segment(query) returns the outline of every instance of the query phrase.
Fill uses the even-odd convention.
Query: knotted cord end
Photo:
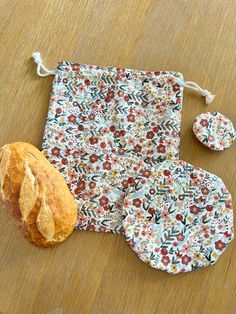
[[[215,96],[216,95],[210,94],[212,93],[207,90],[203,90],[201,94],[201,95],[205,97],[205,100],[206,104],[209,104],[214,100]]]
[[[49,70],[44,66],[41,56],[40,52],[34,52],[32,55],[32,57],[37,65],[37,74],[42,77],[45,77],[51,75],[55,75],[55,71],[53,70]],[[41,73],[41,68],[44,71],[42,72]]]
[[[206,104],[209,104],[214,100],[215,96],[216,95],[211,94],[211,92],[207,90],[203,90],[197,83],[190,81],[185,81],[184,84],[184,86],[197,92],[202,95],[202,96],[206,98],[205,99]]]
[[[37,65],[38,64],[39,64],[43,62],[41,56],[40,52],[34,52],[32,55],[32,57]]]

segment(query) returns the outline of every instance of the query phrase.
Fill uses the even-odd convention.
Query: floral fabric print
[[[193,126],[193,131],[199,141],[203,143],[206,146],[213,150],[219,151],[223,150],[231,145],[235,139],[236,135],[234,127],[231,121],[219,112],[209,112],[198,115],[195,120]]]
[[[62,173],[77,201],[79,210],[77,228],[82,230],[122,233],[122,206],[126,188],[135,184],[135,176],[144,173],[151,163],[157,163],[161,161],[178,158],[180,138],[180,130],[183,88],[177,83],[184,79],[180,73],[170,72],[154,72],[140,71],[110,67],[103,67],[67,62],[60,62],[56,71],[42,148],[44,154],[55,167]]]
[[[123,223],[125,236],[128,243],[141,260],[153,267],[172,273],[186,272],[214,264],[234,236],[233,231],[233,213],[231,196],[220,178],[199,168],[179,160],[160,163],[156,170],[150,171],[149,176],[145,179],[141,176],[137,176],[135,186],[130,188],[124,201],[123,214]]]

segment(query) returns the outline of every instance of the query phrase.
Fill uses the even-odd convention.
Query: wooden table
[[[40,148],[48,107],[52,77],[38,78],[35,73],[36,68],[31,57],[32,51],[40,51],[48,68],[54,68],[58,60],[71,60],[83,63],[153,70],[176,70],[182,72],[187,80],[194,80],[217,95],[212,105],[206,106],[203,99],[191,91],[185,90],[182,124],[181,158],[218,175],[223,179],[235,200],[236,196],[235,182],[236,176],[236,144],[222,153],[212,152],[199,143],[191,132],[192,123],[197,114],[208,111],[221,111],[235,123],[236,119],[236,74],[235,70],[236,62],[236,0],[182,0],[160,1],[118,0],[92,1],[32,0],[18,1],[2,0],[1,5],[1,71],[0,84],[1,102],[0,115],[1,145],[14,141],[30,142]],[[56,314],[77,313],[83,314],[88,313],[208,313],[236,313],[236,240],[232,243],[215,266],[190,273],[175,276],[153,269],[142,263],[128,247],[123,237],[118,235],[87,232],[76,232],[56,249],[38,249],[23,239],[9,216],[3,208],[0,212],[0,313],[52,313]]]

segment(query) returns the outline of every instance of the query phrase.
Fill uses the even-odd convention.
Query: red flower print
[[[179,133],[177,131],[173,130],[172,133],[173,136],[176,137],[177,137]]]
[[[147,131],[146,138],[148,139],[152,139],[154,136],[154,132],[150,131],[148,133]]]
[[[78,189],[82,191],[85,189],[86,182],[82,180],[80,181],[78,181],[77,186]]]
[[[151,171],[147,170],[142,170],[141,173],[143,177],[149,178],[151,174]]]
[[[86,228],[87,231],[91,231],[94,232],[95,230],[95,226],[93,225],[88,225]]]
[[[231,200],[227,200],[226,203],[226,208],[227,208],[231,209],[232,207],[232,201]]]
[[[129,100],[129,96],[126,95],[125,97],[124,95],[124,99],[127,103]]]
[[[95,114],[91,114],[88,116],[89,120],[94,120],[95,118]]]
[[[219,240],[215,242],[215,247],[216,249],[221,251],[226,247],[225,243],[220,240]]]
[[[177,220],[182,221],[183,219],[183,215],[181,214],[177,214],[176,217]]]
[[[148,213],[152,215],[155,214],[155,209],[153,208],[149,208],[148,211]]]
[[[110,129],[111,132],[113,132],[117,129],[116,128],[115,126],[111,126]]]
[[[202,194],[204,195],[208,195],[209,193],[209,189],[206,187],[205,187],[201,189]]]
[[[61,108],[57,108],[56,110],[56,114],[58,114],[58,115],[62,113],[62,109]]]
[[[128,180],[124,180],[123,179],[122,184],[124,187],[128,187]]]
[[[87,79],[85,79],[84,83],[87,87],[88,86],[90,85],[90,81]]]
[[[118,152],[120,155],[124,155],[125,151],[125,149],[121,148],[119,150],[118,148]]]
[[[67,158],[63,158],[61,162],[63,165],[66,165],[68,162]]]
[[[191,173],[190,176],[191,179],[193,180],[197,178],[197,175],[193,173]]]
[[[210,142],[214,141],[214,137],[210,135],[208,137],[208,141]]]
[[[216,231],[211,229],[210,232],[213,236],[214,235]]]
[[[157,151],[160,153],[165,153],[166,152],[166,148],[165,145],[161,144],[158,146],[157,147]]]
[[[175,83],[172,87],[174,92],[176,92],[180,90],[180,85],[176,83],[176,85]]]
[[[190,206],[190,212],[195,215],[197,215],[200,211],[201,210],[198,206],[194,205],[191,205],[193,206]]]
[[[167,249],[162,248],[161,251],[162,256],[163,255],[167,255],[168,253]]]
[[[107,147],[106,146],[106,144],[107,143],[104,142],[100,143],[100,147],[103,148]]]
[[[80,155],[81,155],[85,154],[85,150],[82,148],[81,148],[77,150],[77,154]],[[74,157],[74,154],[73,155]]]
[[[207,205],[206,208],[206,210],[210,212],[213,211],[213,206],[209,205]]]
[[[124,96],[124,92],[120,90],[118,92],[118,96],[121,97],[123,97]]]
[[[131,186],[135,186],[136,183],[134,178],[130,177],[129,176],[128,180],[127,180],[129,185]]]
[[[80,69],[80,65],[75,63],[76,64],[72,64],[71,66],[73,71],[79,71]]]
[[[164,170],[164,175],[166,176],[170,176],[171,174],[172,173],[168,170]]]
[[[92,145],[98,143],[98,138],[96,137],[93,137],[89,138],[90,145],[91,143]]]
[[[51,150],[52,155],[57,156],[61,155],[60,154],[60,148],[56,147],[55,147],[52,149]]]
[[[103,186],[103,194],[108,194],[110,191],[111,190],[109,186],[105,186],[104,188]]]
[[[81,193],[81,190],[79,188],[75,188],[74,191],[75,194],[77,195]]]
[[[150,189],[149,192],[152,196],[153,195],[155,194],[155,190],[154,189]]]
[[[91,181],[89,184],[89,188],[92,189],[94,189],[96,186],[96,182]]]
[[[106,227],[102,226],[100,226],[98,230],[101,232],[106,232],[107,228],[106,230]]]
[[[125,130],[121,130],[120,132],[120,136],[123,136],[121,137],[125,136],[126,132]]]
[[[179,233],[176,237],[178,241],[183,241],[185,237],[184,236],[182,233]]]
[[[168,77],[167,80],[167,84],[169,84],[173,85],[174,81],[174,78],[172,77]]]
[[[130,247],[134,247],[135,243],[133,240],[131,240],[127,241],[127,242]]]
[[[72,123],[75,123],[76,121],[76,116],[72,114],[68,116],[68,121]]]
[[[115,94],[113,90],[109,90],[111,91],[108,91],[107,96],[107,98],[112,99],[114,98]]]
[[[204,202],[205,200],[205,198],[201,196],[199,198],[199,202]]]
[[[134,152],[138,153],[142,151],[142,147],[141,146],[137,144],[137,145],[134,146]]]
[[[226,231],[224,234],[225,237],[230,238],[231,236],[231,234]]]
[[[134,138],[130,138],[128,141],[128,142],[130,145],[134,145],[135,141],[135,139]]]
[[[107,161],[103,163],[103,169],[110,170],[111,168],[111,163]]]
[[[168,256],[162,256],[161,263],[162,261],[163,265],[167,266],[170,262],[170,260]]]
[[[105,100],[106,103],[109,103],[111,100],[111,98],[106,97]]]
[[[109,200],[107,197],[103,196],[99,199],[99,202],[102,207],[103,206],[107,205]]]
[[[149,102],[143,101],[142,100],[142,104],[141,102],[142,107],[147,107],[148,103]]]
[[[120,131],[117,130],[115,131],[113,136],[116,138],[121,136],[121,135]]]
[[[154,127],[153,130],[153,132],[157,133],[159,131],[159,127]]]
[[[204,128],[204,126],[208,126],[208,120],[206,119],[201,119],[200,123]]]
[[[133,205],[136,207],[140,207],[142,202],[141,201],[139,198],[137,198],[133,200]]]
[[[92,154],[89,158],[90,162],[93,163],[97,162],[98,160],[98,156],[96,154]]]
[[[133,114],[129,114],[128,116],[127,114],[127,120],[130,122],[135,122],[135,116]]]
[[[78,125],[78,127],[77,127],[79,131],[83,131],[84,130],[84,126],[82,125]]]
[[[182,264],[188,265],[191,260],[191,257],[187,255],[183,255],[181,259]]]
[[[185,196],[183,195],[179,195],[179,200],[184,200]]]

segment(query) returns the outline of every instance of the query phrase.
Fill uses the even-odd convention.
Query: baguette
[[[49,247],[54,246],[63,241],[72,233],[76,223],[77,217],[77,207],[74,199],[68,188],[66,183],[60,173],[51,165],[40,151],[30,144],[19,142],[4,145],[0,150],[0,201],[5,207],[9,208],[19,227],[25,236],[32,244],[42,247]]]

